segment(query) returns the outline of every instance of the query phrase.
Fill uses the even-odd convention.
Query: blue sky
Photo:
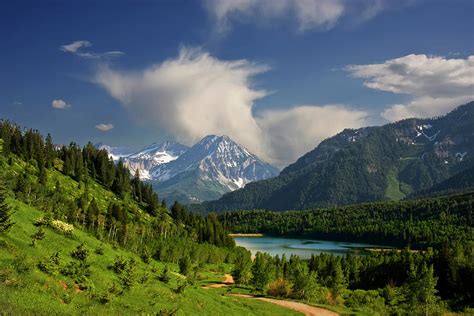
[[[345,128],[384,123],[411,116],[429,116],[441,114],[474,97],[474,1],[468,0],[225,0],[192,1],[188,0],[104,1],[20,1],[2,1],[0,5],[0,34],[2,41],[0,64],[0,116],[53,135],[60,144],[73,140],[83,145],[88,140],[138,148],[154,141],[173,139],[189,144],[208,134],[227,134],[269,161],[282,166],[314,147],[323,139]]]

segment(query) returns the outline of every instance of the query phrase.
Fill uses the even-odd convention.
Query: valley
[[[0,316],[33,315],[280,316],[474,316],[474,0],[160,0],[66,1],[0,0],[0,198]]]

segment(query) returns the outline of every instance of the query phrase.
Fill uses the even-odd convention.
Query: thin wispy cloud
[[[109,123],[101,123],[96,125],[95,124],[95,128],[98,130],[105,132],[109,131],[114,128],[114,125]]]
[[[389,9],[406,5],[415,2],[415,0],[401,0],[397,1],[381,0],[235,0],[231,1],[225,0],[206,0],[205,6],[211,17],[215,20],[216,28],[219,33],[224,33],[230,30],[233,24],[240,23],[258,23],[262,21],[274,21],[278,19],[292,19],[296,24],[298,31],[303,32],[313,30],[323,31],[333,29],[342,19],[349,19],[353,21],[360,22],[370,20],[382,12]]]
[[[61,99],[56,99],[52,101],[51,106],[56,109],[66,109],[71,107],[72,106],[65,101]]]
[[[296,106],[289,110],[267,111],[254,115],[254,103],[268,94],[265,90],[254,86],[254,77],[270,70],[268,66],[245,60],[221,60],[202,50],[183,48],[177,57],[135,72],[124,72],[105,67],[99,68],[94,80],[115,98],[140,122],[165,131],[181,142],[189,145],[210,134],[228,135],[264,159],[281,166],[293,161],[300,155],[313,148],[323,139],[336,133],[346,127],[359,127],[366,124],[366,113],[341,106],[320,106],[314,105]],[[294,139],[298,139],[297,146]]]
[[[91,51],[85,51],[84,48],[88,48],[93,46],[91,42],[84,40],[79,40],[81,41],[76,41],[66,45],[62,45],[60,48],[61,51],[68,53],[73,54],[82,58],[91,59],[109,59],[119,57],[125,54],[124,52],[118,51],[108,51],[100,53]]]
[[[364,84],[368,88],[397,94],[408,95],[411,99],[406,103],[393,105],[383,111],[382,116],[389,121],[394,121],[409,117],[433,117],[444,113],[463,103],[474,100],[474,55],[466,58],[450,58],[420,54],[413,54],[389,60],[382,63],[362,65],[352,65],[345,67],[354,77],[365,79]]]

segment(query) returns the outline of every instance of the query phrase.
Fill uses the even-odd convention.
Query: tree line
[[[474,193],[443,197],[429,198],[396,202],[378,202],[334,208],[313,209],[301,211],[274,212],[262,210],[228,212],[220,215],[221,220],[226,228],[233,232],[250,233],[262,233],[278,236],[296,236],[336,240],[369,242],[401,246],[409,246],[423,248],[430,246],[438,246],[443,243],[454,240],[465,241],[474,239]]]
[[[140,180],[137,173],[133,176],[120,160],[116,165],[106,151],[97,149],[90,143],[81,148],[75,143],[65,146],[56,146],[49,134],[45,140],[37,130],[23,129],[10,121],[0,121],[0,135],[2,151],[0,174],[5,188],[0,196],[1,209],[0,220],[4,227],[11,228],[11,210],[2,207],[9,191],[15,198],[44,211],[46,215],[38,221],[47,222],[57,219],[74,225],[90,232],[101,240],[123,247],[147,257],[153,256],[163,261],[178,262],[181,257],[188,257],[215,262],[222,262],[233,259],[231,250],[235,245],[215,215],[211,214],[205,217],[191,213],[177,202],[168,208],[165,201],[161,201],[150,185]],[[100,195],[111,193],[107,198]]]

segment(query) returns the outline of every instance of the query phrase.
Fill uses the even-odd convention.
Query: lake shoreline
[[[261,233],[231,233],[227,235],[233,237],[264,237],[265,235]]]
[[[281,257],[283,254],[289,257],[294,254],[304,260],[310,259],[311,255],[318,255],[322,253],[338,255],[354,254],[355,255],[366,255],[371,252],[380,251],[388,251],[393,248],[386,246],[354,242],[345,242],[297,238],[299,239],[268,236],[261,234],[254,233],[252,234],[234,234],[236,245],[243,247],[250,251],[253,256],[258,252],[265,252],[273,256],[278,255]]]

